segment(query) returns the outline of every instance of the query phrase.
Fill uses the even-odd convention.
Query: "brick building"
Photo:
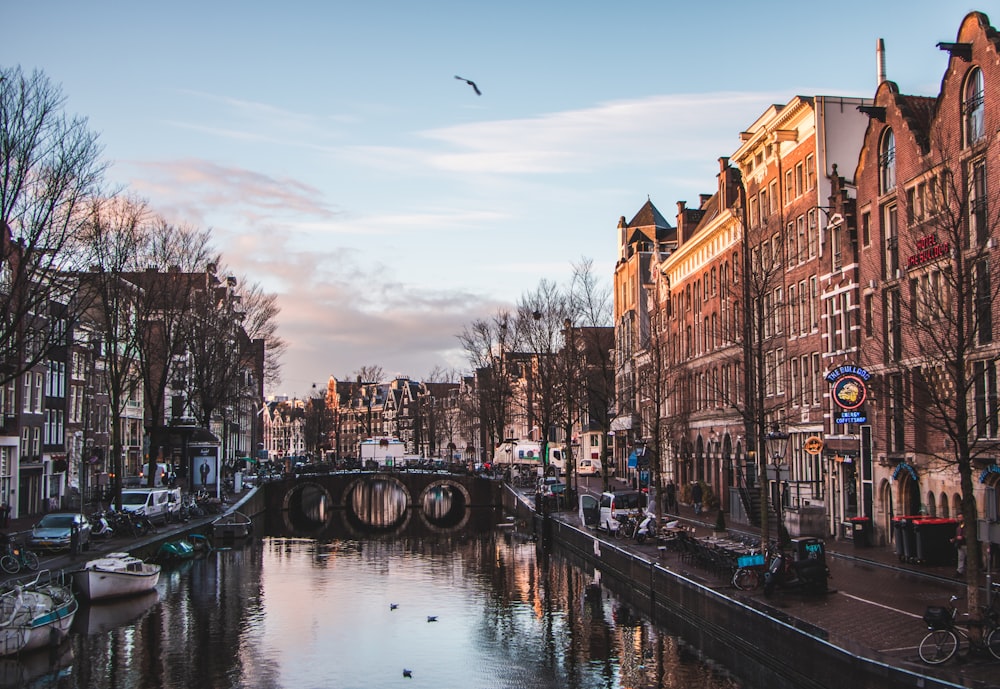
[[[962,495],[972,493],[982,508],[975,516],[995,516],[1000,453],[1000,413],[997,401],[997,360],[1000,355],[997,249],[1000,227],[995,199],[1000,188],[997,133],[1000,128],[1000,67],[997,56],[1000,40],[985,14],[974,12],[964,18],[954,42],[938,44],[951,55],[937,97],[907,96],[892,81],[884,80],[878,85],[856,173],[859,275],[862,288],[861,363],[872,375],[869,415],[870,442],[862,442],[861,452],[870,459],[862,468],[871,472],[870,502],[876,530],[882,540],[889,538],[893,516],[919,513],[954,517],[962,508]],[[965,504],[967,517],[975,507]]]

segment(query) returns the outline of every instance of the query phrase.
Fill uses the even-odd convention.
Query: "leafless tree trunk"
[[[52,315],[71,323],[78,315],[67,310],[80,301],[71,299],[70,284],[56,277],[61,273],[73,273],[85,266],[89,255],[74,242],[78,234],[90,219],[86,204],[97,194],[107,164],[101,160],[96,134],[88,130],[86,119],[68,117],[63,113],[64,97],[42,72],[23,73],[20,67],[0,67],[0,385],[8,382],[48,358],[53,348],[63,345],[57,328],[47,327],[51,303],[64,303],[64,312]],[[30,347],[25,346],[27,337],[33,341]]]

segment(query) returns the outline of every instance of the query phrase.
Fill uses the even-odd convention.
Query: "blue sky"
[[[573,263],[586,256],[609,283],[616,258],[616,226],[620,215],[630,219],[649,197],[672,224],[680,199],[696,205],[700,193],[714,192],[718,160],[739,147],[738,134],[772,103],[784,103],[795,95],[873,96],[876,83],[875,40],[885,38],[887,74],[905,94],[936,95],[948,60],[936,43],[954,41],[963,16],[978,9],[1000,25],[1000,2],[965,3],[939,0],[842,1],[837,3],[692,1],[558,2],[358,2],[105,2],[0,0],[4,27],[0,63],[41,70],[63,89],[69,112],[87,117],[113,163],[109,180],[127,186],[173,222],[209,228],[232,271],[279,295],[281,333],[289,343],[280,393],[304,395],[331,375],[347,376],[363,365],[381,365],[387,373],[422,378],[436,366],[463,370],[467,364],[455,338],[465,325],[495,312],[546,278],[565,283]],[[475,80],[482,97],[454,75]]]

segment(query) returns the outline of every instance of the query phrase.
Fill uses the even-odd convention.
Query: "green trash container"
[[[873,541],[872,532],[872,520],[868,517],[852,517],[847,520],[851,525],[852,537],[855,548],[863,548],[870,547]]]
[[[921,518],[913,520],[913,527],[917,562],[928,565],[953,565],[956,560],[956,550],[951,541],[956,532],[957,520],[945,518]]]

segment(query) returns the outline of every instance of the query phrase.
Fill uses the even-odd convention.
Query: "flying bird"
[[[390,610],[394,610],[398,608],[398,604],[394,603],[390,603]]]
[[[476,94],[476,95],[480,96],[482,95],[480,90],[474,82],[470,80],[456,75],[454,78],[463,81],[472,87]]]
[[[408,669],[403,669],[403,677],[411,678],[412,676],[412,671]]]
[[[427,616],[427,622],[436,622],[437,620],[437,616]]]

